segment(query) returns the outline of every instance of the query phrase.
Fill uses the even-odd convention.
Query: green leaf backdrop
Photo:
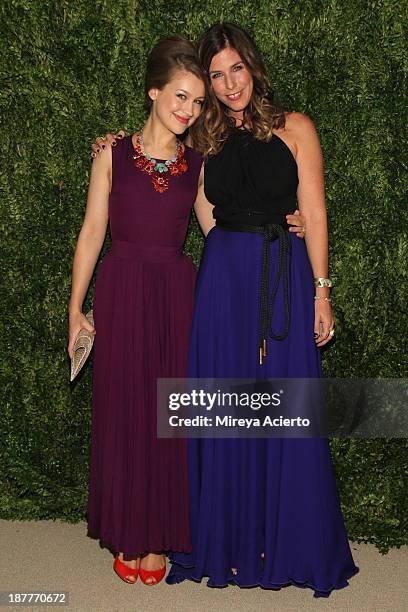
[[[180,0],[52,0],[11,0],[0,7],[1,210],[2,312],[1,324],[0,517],[8,519],[60,518],[74,522],[85,517],[88,475],[92,368],[91,360],[75,384],[70,385],[67,352],[67,312],[73,251],[83,218],[90,167],[90,146],[96,135],[123,128],[132,132],[143,122],[143,69],[147,51],[160,36],[179,33],[193,40],[214,21],[231,20],[247,28],[254,36],[266,60],[271,80],[280,100],[312,117],[318,129],[324,153],[331,246],[330,269],[333,279],[338,338],[324,353],[325,375],[337,377],[402,377],[407,375],[407,286],[408,222],[405,195],[407,183],[406,112],[408,55],[406,45],[407,5],[399,0],[249,0],[245,2]],[[382,552],[408,542],[408,444],[406,439],[332,440],[331,444],[340,495],[350,538],[375,543]],[[202,246],[202,237],[193,218],[185,248],[198,264]],[[91,305],[92,281],[85,306]]]

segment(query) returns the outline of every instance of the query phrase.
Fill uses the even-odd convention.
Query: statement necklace
[[[184,156],[184,147],[180,140],[176,137],[176,152],[174,157],[163,162],[159,162],[148,154],[145,150],[143,144],[143,136],[142,131],[136,133],[136,144],[134,147],[134,156],[133,156],[135,167],[141,170],[151,176],[154,189],[161,194],[169,188],[169,178],[165,175],[169,173],[173,176],[179,176],[188,170],[188,166]]]

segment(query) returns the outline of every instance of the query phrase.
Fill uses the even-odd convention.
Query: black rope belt
[[[282,225],[273,223],[258,226],[239,223],[230,223],[217,218],[216,225],[230,231],[258,233],[263,235],[262,273],[260,287],[260,316],[258,345],[260,366],[263,362],[263,357],[267,356],[267,338],[268,334],[273,340],[282,340],[287,337],[290,323],[290,315],[288,281],[288,253],[290,246],[289,232]],[[273,332],[272,324],[273,311],[280,282],[282,278],[285,308],[285,317],[283,329],[280,334]],[[278,265],[271,292],[269,287],[270,265],[270,242],[279,239],[279,246]]]

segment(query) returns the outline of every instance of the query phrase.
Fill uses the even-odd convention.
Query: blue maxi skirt
[[[223,587],[231,583],[243,587],[257,586],[274,589],[290,584],[313,589],[315,597],[328,597],[332,590],[348,586],[348,579],[360,571],[353,562],[338,496],[328,440],[323,438],[193,439],[188,440],[190,520],[193,549],[192,553],[169,553],[172,566],[166,580],[170,585],[187,579],[199,581],[208,576],[207,586]],[[196,301],[189,352],[189,376],[193,378],[295,378],[318,377],[322,375],[319,350],[314,341],[314,298],[313,276],[304,241],[289,233],[289,282],[290,324],[288,336],[283,340],[268,340],[267,356],[260,367],[258,351],[259,299],[263,235],[228,231],[215,226],[207,236],[196,287]],[[278,334],[284,323],[284,294],[280,284],[274,308],[273,328]],[[278,239],[270,244],[270,275],[274,279],[278,258]]]

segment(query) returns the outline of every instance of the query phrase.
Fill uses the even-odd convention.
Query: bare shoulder
[[[287,113],[285,117],[286,119],[286,126],[289,131],[291,131],[296,138],[301,140],[304,138],[317,137],[316,129],[314,124],[310,117],[305,114],[298,112],[293,112],[291,113]]]
[[[296,161],[299,162],[299,152],[303,152],[309,146],[319,147],[319,140],[312,120],[306,115],[302,113],[293,111],[294,112],[285,112],[285,126],[273,131],[286,143],[286,144],[291,151]]]

